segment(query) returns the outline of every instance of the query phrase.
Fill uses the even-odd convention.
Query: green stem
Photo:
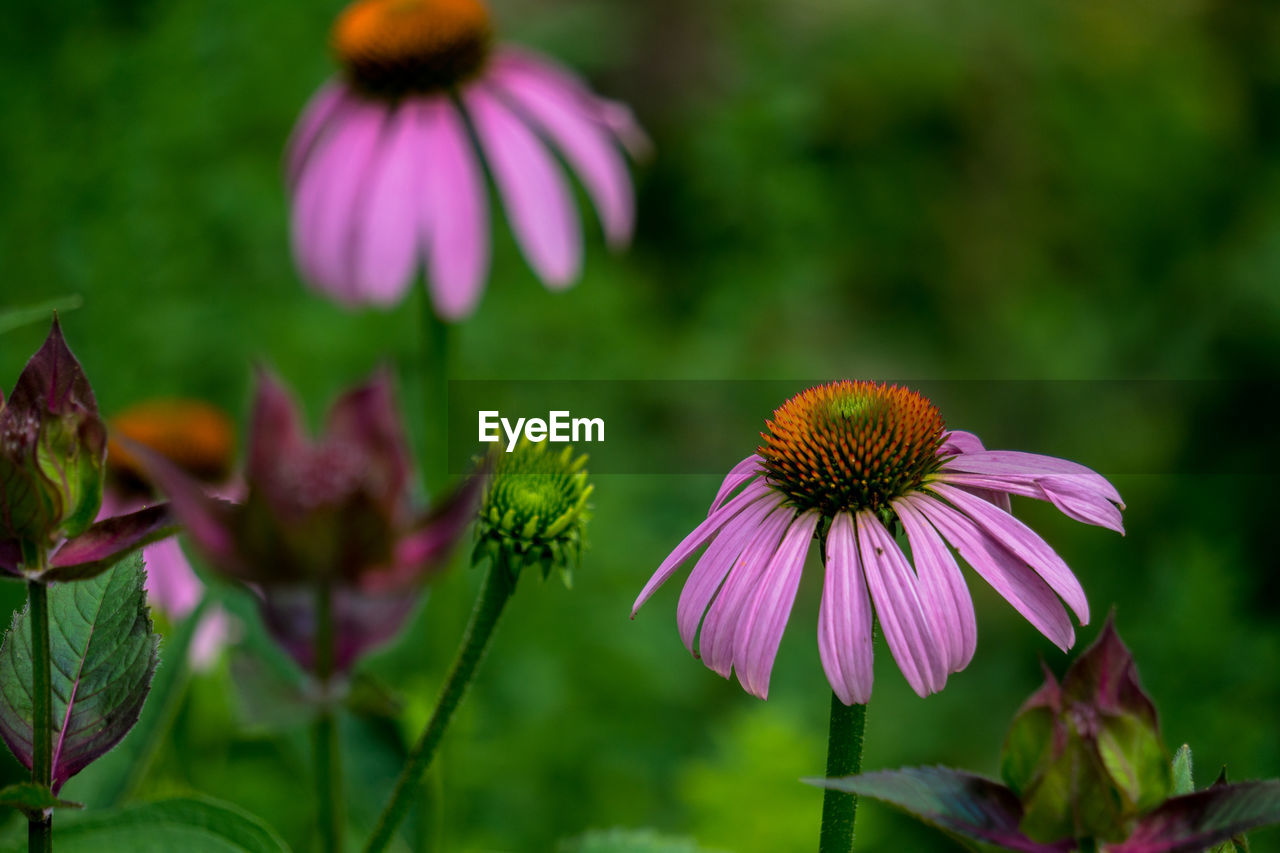
[[[51,673],[47,586],[39,580],[29,580],[28,587],[33,677],[32,703],[33,711],[33,736],[32,781],[40,786],[51,787],[52,775],[52,740]],[[29,820],[29,852],[34,853],[47,853],[52,850],[52,815],[50,810],[40,818]]]
[[[458,706],[482,659],[501,613],[513,590],[512,580],[505,564],[495,561],[490,567],[472,613],[456,658],[426,728],[412,748],[389,801],[380,816],[376,827],[365,849],[367,853],[378,853],[385,850],[414,800],[423,776],[429,767],[452,715]]]
[[[320,703],[313,725],[313,751],[316,777],[317,823],[320,833],[320,845],[323,853],[338,853],[342,850],[344,818],[343,811],[341,766],[336,719],[331,692],[331,684],[334,668],[334,638],[332,604],[333,589],[331,584],[323,582],[317,587],[315,651],[315,672],[321,690]]]
[[[860,772],[863,747],[866,712],[866,705],[856,704],[848,707],[833,693],[831,701],[831,708],[826,776],[830,778],[852,775]],[[857,797],[853,794],[826,788],[824,794],[819,853],[847,853],[853,849]]]
[[[450,326],[436,314],[429,295],[424,300],[424,362],[423,370],[425,418],[424,442],[422,459],[424,484],[430,497],[434,498],[444,493],[448,479],[448,381],[451,343]]]

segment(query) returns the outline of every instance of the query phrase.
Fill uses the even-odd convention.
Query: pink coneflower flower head
[[[1071,518],[1121,531],[1121,497],[1103,477],[1074,462],[1028,453],[988,450],[970,433],[947,430],[938,409],[920,394],[897,386],[843,380],[806,390],[775,411],[757,451],[730,470],[705,519],[665,560],[638,597],[632,615],[675,570],[706,544],[683,590],[677,612],[679,631],[688,649],[725,678],[734,670],[746,691],[766,699],[773,662],[792,607],[811,539],[818,538],[825,572],[817,633],[821,660],[834,692],[847,704],[868,702],[872,688],[872,625],[877,618],[891,654],[913,689],[923,697],[942,689],[949,674],[965,668],[974,653],[977,633],[974,607],[952,549],[1048,638],[1064,650],[1074,643],[1074,630],[1063,600],[1084,625],[1090,616],[1083,589],[1066,564],[1039,536],[1009,512],[1009,494],[1048,500]],[[898,545],[897,530],[904,532],[910,556]]]
[[[242,504],[215,500],[200,484],[160,456],[133,444],[131,448],[158,486],[170,496],[174,510],[186,526],[189,537],[220,573],[248,583],[260,593],[265,623],[277,641],[307,670],[314,666],[316,588],[331,589],[335,669],[347,670],[362,653],[394,636],[413,607],[419,585],[446,567],[446,559],[473,519],[480,486],[474,477],[430,509],[419,509],[410,501],[411,465],[387,373],[379,372],[368,382],[343,394],[330,409],[324,434],[314,439],[307,435],[300,412],[284,387],[269,374],[260,374],[247,447],[246,496]]]
[[[305,281],[347,305],[389,305],[401,299],[418,269],[422,268],[438,315],[447,320],[462,320],[474,310],[487,276],[490,254],[487,173],[493,178],[519,246],[538,277],[552,290],[569,286],[579,277],[582,259],[581,229],[571,190],[556,155],[573,170],[596,207],[607,241],[615,247],[629,243],[634,221],[633,191],[621,148],[643,146],[644,135],[625,106],[595,96],[580,78],[551,60],[521,49],[493,45],[488,11],[479,0],[357,0],[340,15],[333,30],[333,47],[344,73],[321,88],[306,107],[287,146],[287,174],[292,210],[292,242],[297,265]]]

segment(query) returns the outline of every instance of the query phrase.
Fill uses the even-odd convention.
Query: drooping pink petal
[[[546,77],[521,71],[511,67],[497,67],[490,77],[497,90],[507,95],[513,102],[558,149],[582,182],[595,206],[609,245],[616,247],[623,246],[630,241],[634,225],[634,197],[626,165],[610,133],[597,122],[584,115],[575,101],[576,94],[550,84]]]
[[[644,603],[675,571],[695,551],[704,544],[732,518],[747,507],[768,495],[771,490],[762,482],[753,483],[709,516],[682,541],[663,562],[642,590],[633,605],[632,618]]]
[[[1052,504],[1067,516],[1078,521],[1108,528],[1124,534],[1123,519],[1120,509],[1110,501],[1099,497],[1096,491],[1082,484],[1078,478],[1050,474],[1037,480],[1037,485]]]
[[[346,250],[354,300],[384,306],[396,303],[405,293],[416,267],[419,229],[417,215],[422,193],[422,160],[427,148],[423,133],[414,111],[402,108],[392,115],[376,156],[369,165],[366,185],[360,194]]]
[[[1096,472],[1081,464],[1055,457],[1022,452],[1001,450],[965,453],[948,460],[942,466],[943,470],[1000,476],[1005,475],[1029,475],[1033,476],[1062,475],[1080,479],[1082,484],[1095,490],[1098,494],[1124,508],[1124,503],[1112,484]]]
[[[739,680],[748,692],[762,699],[767,699],[772,667],[794,603],[809,545],[821,515],[815,510],[809,510],[799,515],[788,529],[752,596],[743,609],[734,632],[734,661]]]
[[[1035,627],[1065,652],[1074,644],[1074,629],[1063,605],[1043,578],[1022,560],[1012,554],[967,517],[938,499],[923,493],[915,493],[903,499],[927,518],[978,574]]]
[[[945,641],[949,671],[957,672],[965,668],[971,660],[976,649],[977,635],[976,617],[972,600],[957,563],[937,532],[921,514],[907,501],[895,499],[892,505],[907,535],[920,584],[920,594],[926,610],[935,620],[935,636]]]
[[[598,96],[576,72],[552,58],[514,45],[503,45],[494,52],[491,65],[495,72],[512,70],[530,76],[539,76],[551,86],[573,96],[582,112],[610,130],[627,151],[638,160],[651,154],[652,143],[628,106],[620,102]]]
[[[582,257],[581,229],[568,187],[561,171],[541,141],[511,110],[481,87],[473,86],[463,93],[464,104],[475,128],[481,147],[502,197],[514,235],[531,267],[549,288],[562,289],[573,283],[580,273]]]
[[[853,520],[846,511],[835,515],[828,534],[825,573],[818,623],[818,643],[823,667],[834,692],[846,705],[868,703],[873,684],[873,650],[872,633],[873,617],[865,579],[855,546]]]
[[[337,115],[349,96],[346,84],[337,77],[323,84],[309,99],[291,133],[285,147],[286,177],[288,187],[291,193],[296,189],[299,176],[304,163],[311,153],[314,145],[333,117]]]
[[[1089,606],[1082,586],[1066,564],[1041,537],[1020,521],[961,489],[944,483],[931,483],[926,488],[946,499],[1006,549],[1030,565],[1073,610],[1083,626],[1089,622]]]
[[[945,685],[947,674],[945,651],[934,637],[929,617],[925,612],[916,588],[917,582],[905,557],[881,522],[870,511],[857,512],[856,523],[858,556],[863,566],[877,616],[891,653],[913,690],[922,697],[938,692]]]
[[[490,253],[487,192],[482,171],[461,116],[455,106],[445,97],[405,106],[417,113],[419,126],[426,141],[422,155],[423,191],[419,201],[421,238],[427,247],[426,260],[430,290],[437,313],[446,320],[457,321],[469,316],[478,302],[489,267]]]
[[[734,490],[740,487],[753,477],[761,473],[761,460],[758,455],[753,454],[735,465],[726,476],[719,489],[708,511],[708,515],[718,509]]]
[[[699,637],[699,653],[707,666],[724,678],[728,678],[733,667],[739,662],[735,660],[735,633],[744,606],[754,593],[766,569],[777,550],[784,535],[798,514],[794,508],[781,503],[761,524],[756,533],[733,566],[722,588],[705,615]]]
[[[350,303],[357,301],[352,284],[348,250],[359,211],[359,197],[366,187],[370,168],[378,151],[387,117],[387,109],[367,101],[354,101],[343,109],[341,120],[318,146],[314,155],[308,159],[300,177],[293,218],[294,251],[300,269],[310,282],[334,298]]]
[[[728,522],[707,548],[691,572],[682,590],[677,609],[677,621],[681,637],[689,651],[696,656],[695,643],[698,628],[706,611],[732,567],[765,517],[783,501],[781,495],[773,495],[759,501]]]
[[[953,430],[946,433],[943,438],[943,443],[938,452],[938,456],[947,456],[964,453],[982,452],[986,449],[980,438],[975,433],[959,430]]]

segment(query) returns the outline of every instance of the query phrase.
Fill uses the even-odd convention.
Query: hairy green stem
[[[323,853],[338,853],[342,850],[344,818],[343,810],[341,765],[336,718],[331,691],[331,684],[334,667],[333,588],[329,582],[322,582],[317,588],[314,668],[321,692],[320,705],[313,723],[313,745],[317,806],[317,824],[320,834],[320,846]]]
[[[860,773],[863,747],[866,713],[866,705],[856,704],[848,707],[832,693],[826,776],[831,779]],[[824,793],[819,853],[847,853],[853,849],[857,798],[855,794],[828,789]]]
[[[385,850],[415,799],[423,776],[429,767],[452,716],[474,676],[505,605],[514,587],[508,568],[501,561],[491,564],[477,600],[456,657],[439,698],[426,727],[410,752],[405,765],[397,781],[391,798],[381,814],[374,831],[365,848],[366,853],[378,853]]]
[[[39,580],[30,580],[28,584],[33,680],[32,691],[33,735],[32,782],[51,788],[52,776],[52,745],[51,672],[47,586]],[[47,853],[52,850],[52,814],[50,809],[39,819],[29,820],[29,852],[34,853]]]

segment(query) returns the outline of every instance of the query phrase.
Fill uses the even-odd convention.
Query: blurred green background
[[[948,423],[980,433],[990,446],[1069,455],[1111,476],[1128,502],[1126,538],[1068,521],[1044,504],[1014,505],[1080,574],[1096,614],[1086,642],[1112,603],[1173,745],[1191,742],[1204,778],[1226,763],[1234,779],[1280,775],[1280,565],[1275,557],[1276,380],[1280,369],[1280,7],[1260,0],[994,0],[976,5],[931,0],[499,1],[494,8],[502,36],[547,50],[583,71],[601,92],[630,101],[656,142],[655,158],[638,166],[639,232],[630,254],[607,254],[589,211],[587,272],[577,288],[551,295],[534,280],[499,223],[493,274],[477,314],[454,335],[454,379],[772,379],[839,377],[972,380],[973,403],[948,386]],[[205,397],[243,416],[253,361],[271,363],[317,412],[340,389],[388,359],[397,366],[419,454],[423,453],[422,289],[393,311],[349,314],[303,288],[291,269],[279,165],[281,146],[304,99],[332,71],[325,38],[339,3],[283,4],[243,0],[13,0],[0,33],[0,309],[77,293],[84,301],[63,323],[107,413],[160,394]],[[628,622],[630,603],[650,572],[706,511],[716,475],[600,475],[588,556],[572,591],[526,578],[443,748],[433,802],[404,835],[439,833],[442,850],[546,851],[592,827],[647,827],[733,852],[813,849],[822,794],[796,780],[822,771],[828,694],[815,649],[819,567],[810,564],[765,704],[688,658],[675,632],[676,581]],[[166,745],[134,797],[195,790],[232,801],[268,819],[300,851],[312,844],[305,717],[276,680],[244,594],[213,587],[244,622],[242,647],[193,682]],[[941,762],[994,774],[1006,722],[1039,680],[1037,654],[1060,672],[1067,660],[972,575],[980,626],[978,656],[938,697],[915,698],[880,646],[865,767]],[[345,725],[353,837],[366,830],[442,680],[480,579],[458,562],[401,640],[362,669],[389,692]],[[871,803],[858,812],[864,850],[959,850],[944,837]],[[723,469],[750,451],[769,406],[749,417],[708,415]],[[1113,392],[1091,399],[1089,383],[1032,382],[1015,394],[992,380],[1162,379],[1160,407]],[[7,388],[47,330],[42,322],[0,336],[0,383]],[[65,789],[93,805],[105,796],[91,769]],[[1255,850],[1280,849],[1275,831],[1257,835]],[[6,752],[3,778],[19,774]]]

